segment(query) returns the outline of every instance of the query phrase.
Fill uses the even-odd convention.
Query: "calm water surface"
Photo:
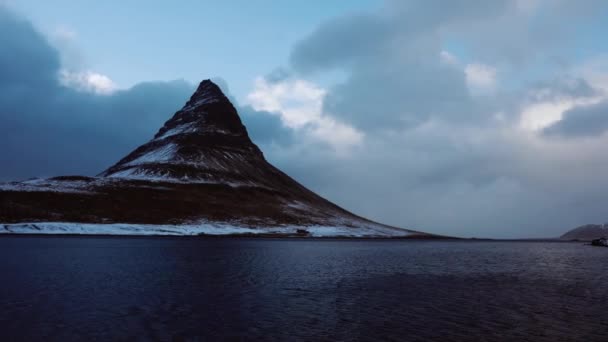
[[[608,341],[608,248],[595,248],[576,243],[406,241],[369,241],[307,240],[62,237],[1,237],[0,242],[0,340],[187,340],[333,340],[457,341],[466,340],[495,341]]]

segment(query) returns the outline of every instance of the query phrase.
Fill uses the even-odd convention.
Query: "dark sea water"
[[[584,246],[580,243],[314,240],[67,237],[1,237],[0,242],[0,341],[25,340],[61,341],[78,340],[285,340],[505,341],[608,341],[608,248]]]

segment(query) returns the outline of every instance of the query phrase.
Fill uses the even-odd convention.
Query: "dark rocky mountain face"
[[[249,182],[263,181],[264,171],[270,171],[261,151],[250,139],[234,107],[217,86],[209,80],[204,80],[186,105],[164,124],[152,140],[141,146],[104,172],[99,175],[105,177],[121,177],[145,179],[161,178],[193,182],[233,183],[238,184]]]
[[[154,224],[180,224],[202,222],[228,222],[251,227],[268,227],[286,225],[308,226],[312,225],[350,227],[354,229],[368,229],[397,234],[407,234],[416,232],[381,225],[359,217],[318,196],[267,162],[259,148],[252,142],[233,105],[213,82],[205,79],[182,109],[175,113],[150,141],[139,147],[96,177],[65,177],[0,184],[0,223],[29,222],[141,223]]]

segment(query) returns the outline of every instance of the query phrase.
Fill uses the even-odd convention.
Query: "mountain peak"
[[[206,79],[201,82],[196,90],[187,103],[185,107],[190,107],[194,108],[200,105],[218,102],[225,101],[229,101],[220,88],[220,87],[209,79]]]
[[[167,121],[150,142],[141,146],[100,175],[107,176],[151,179],[156,178],[218,182],[230,182],[235,183],[241,178],[237,173],[247,169],[255,169],[254,165],[265,165],[263,154],[255,144],[250,140],[245,127],[242,123],[236,109],[216,84],[209,80],[204,80],[184,106]]]
[[[156,139],[161,139],[172,135],[181,134],[194,134],[247,136],[246,130],[240,119],[236,110],[230,101],[218,86],[210,80],[206,79],[201,82],[197,89],[186,103],[183,108],[176,113],[171,119],[167,121],[154,137]]]

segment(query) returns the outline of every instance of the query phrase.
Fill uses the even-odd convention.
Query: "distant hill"
[[[588,224],[573,229],[567,232],[560,237],[560,239],[569,240],[579,240],[588,241],[599,238],[604,237],[608,237],[608,224]]]

